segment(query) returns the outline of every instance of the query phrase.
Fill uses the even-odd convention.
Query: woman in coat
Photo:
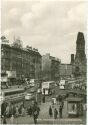
[[[56,108],[54,110],[54,119],[57,119],[58,112]]]
[[[51,105],[49,108],[49,116],[52,117],[52,114],[53,116]]]

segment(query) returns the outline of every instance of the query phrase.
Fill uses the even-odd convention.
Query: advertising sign
[[[49,82],[43,82],[42,84],[42,88],[49,88]]]
[[[8,78],[16,78],[16,71],[6,71],[7,75],[8,73]]]

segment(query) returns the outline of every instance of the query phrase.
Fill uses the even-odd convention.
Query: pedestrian
[[[3,124],[7,124],[6,117],[7,116],[3,116]]]
[[[11,104],[10,102],[9,107],[9,116],[11,119],[12,115],[15,115],[16,111],[15,107],[12,102]]]
[[[62,106],[60,104],[59,111],[59,115],[61,119],[62,117]]]
[[[5,112],[7,117],[9,118],[9,112],[10,108],[9,110],[9,105],[7,105],[6,110]]]
[[[18,107],[18,106],[16,106],[16,114],[15,112],[16,116],[17,118],[19,114]]]
[[[64,106],[64,101],[62,100],[61,104],[62,106],[62,110]]]
[[[18,111],[19,111],[19,115],[23,114],[22,113],[22,105],[20,105]]]
[[[56,108],[54,110],[54,119],[57,119],[58,112]]]
[[[40,109],[41,108],[37,107],[38,115],[39,116]]]
[[[25,116],[25,110],[23,106],[22,109],[22,116]]]
[[[52,114],[53,116],[51,105],[49,108],[49,116],[52,117]]]
[[[6,108],[6,103],[4,101],[1,105],[1,117],[5,114]]]
[[[14,116],[12,115],[10,119],[10,123],[13,124],[14,124]]]
[[[32,114],[32,108],[31,105],[28,109],[28,116],[29,114],[31,118]]]
[[[38,112],[36,108],[34,112],[33,112],[34,124],[37,124],[38,114]]]

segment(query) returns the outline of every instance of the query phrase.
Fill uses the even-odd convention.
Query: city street
[[[17,0],[12,1],[10,0],[3,0],[2,9],[2,23],[1,46],[1,90],[0,95],[1,115],[0,120],[2,124],[59,124],[63,124],[72,125],[70,124],[79,125],[86,125],[87,115],[87,66],[86,43],[85,39],[86,33],[86,26],[84,25],[86,21],[84,18],[85,16],[84,9],[85,4],[82,2],[65,2],[65,0],[61,1],[56,1],[40,2],[43,0],[27,0],[23,0],[18,3]]]

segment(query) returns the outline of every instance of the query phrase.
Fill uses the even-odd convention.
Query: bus
[[[17,88],[15,89],[5,89],[0,92],[3,94],[1,94],[4,102],[11,103],[11,102],[15,104],[20,104],[18,103],[23,104],[23,102],[25,98],[25,90],[22,88]]]
[[[42,94],[48,95],[53,93],[52,92],[55,87],[56,83],[53,81],[46,81],[48,82],[43,82],[42,85]]]
[[[59,87],[59,88],[63,90],[67,88],[66,87],[68,82],[67,80],[60,80]]]

